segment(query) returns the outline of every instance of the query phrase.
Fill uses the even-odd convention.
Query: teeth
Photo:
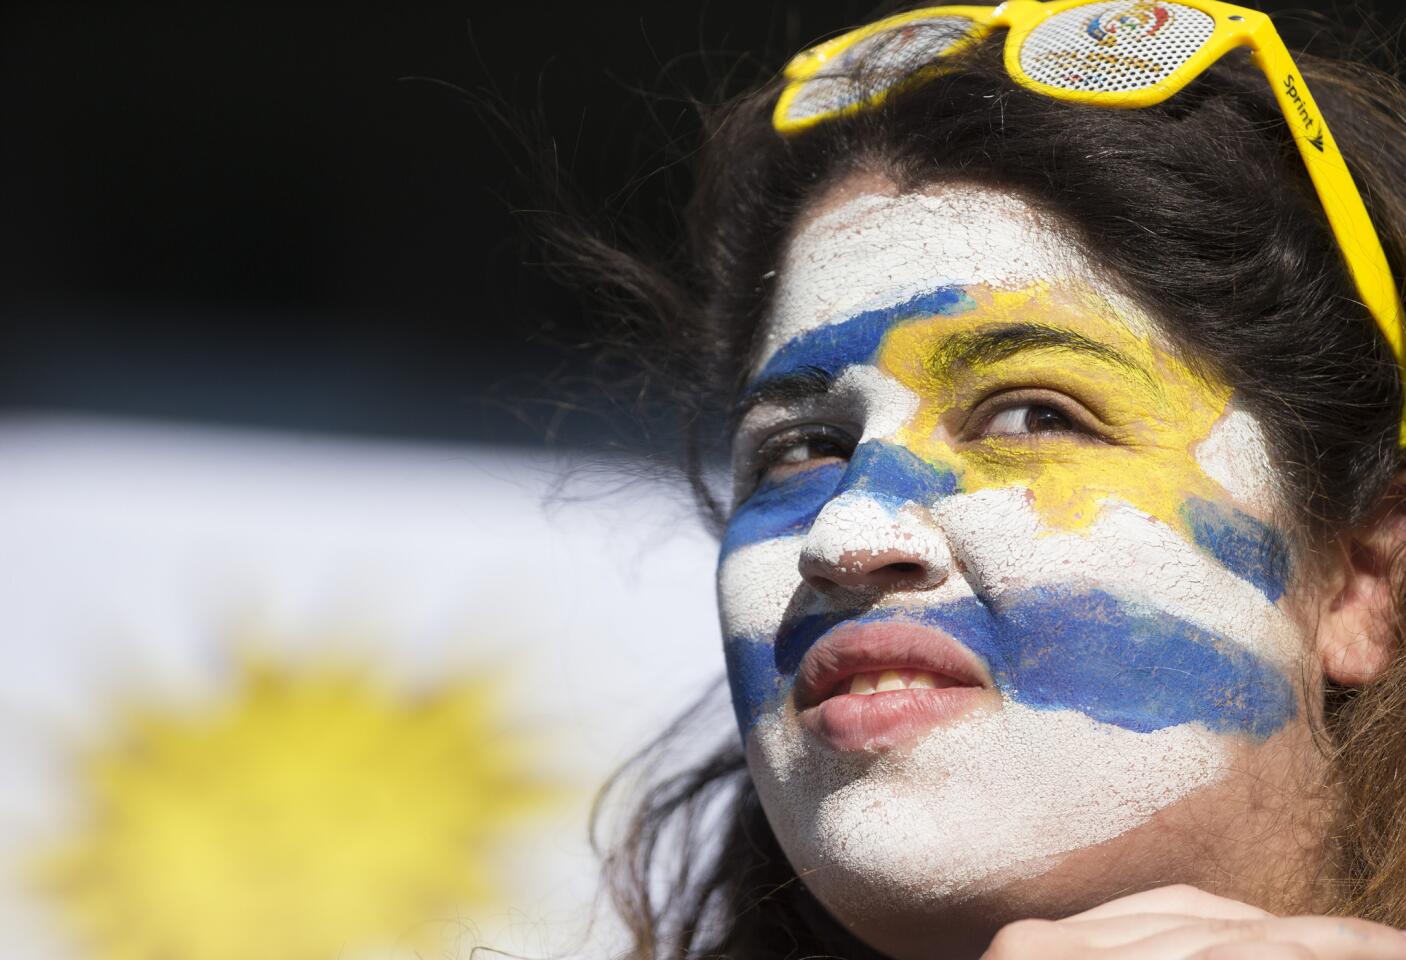
[[[890,670],[881,673],[875,686],[876,692],[882,692],[905,689],[905,685],[902,678],[897,671]]]
[[[871,695],[877,692],[885,692],[909,689],[937,689],[936,678],[931,674],[923,671],[909,670],[888,670],[876,673],[860,673],[852,676],[847,690],[848,694]]]

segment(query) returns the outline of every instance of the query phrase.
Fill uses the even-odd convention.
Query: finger
[[[1182,914],[1139,913],[1122,916],[1112,916],[1094,919],[1081,919],[1073,918],[1057,921],[1057,925],[1065,929],[1080,943],[1092,948],[1104,949],[1121,946],[1178,928],[1205,925],[1207,917]]]
[[[1354,919],[1322,917],[1297,917],[1262,920],[1234,921],[1222,920],[1173,928],[1127,945],[1127,956],[1139,960],[1182,960],[1220,945],[1245,944],[1262,946],[1268,943],[1290,943],[1304,946],[1316,960],[1406,960],[1406,935],[1383,925]]]
[[[1093,920],[1065,920],[1057,921],[1027,920],[1004,927],[986,955],[984,960],[999,960],[1068,954],[1084,958],[1090,950],[1115,951],[1131,945],[1140,945],[1164,933],[1183,929],[1200,930],[1209,926],[1215,930],[1241,921],[1208,920],[1204,917],[1175,914],[1137,914]],[[1228,930],[1223,936],[1230,939],[1238,934]],[[1134,955],[1141,960],[1144,955],[1139,952]]]
[[[1242,943],[1220,944],[1194,954],[1189,960],[1321,960],[1310,948],[1301,944],[1277,942],[1260,942],[1258,943]]]
[[[1086,951],[1059,922],[1027,919],[1008,924],[999,930],[980,960],[1027,960],[1034,957],[1057,959],[1081,957]]]
[[[1155,914],[1180,914],[1205,918],[1234,920],[1267,918],[1273,916],[1269,912],[1245,903],[1216,895],[1185,884],[1178,884],[1144,891],[1119,898],[1065,919],[1072,920],[1087,920],[1142,913]]]

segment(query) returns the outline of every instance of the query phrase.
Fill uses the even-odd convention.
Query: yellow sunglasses
[[[971,47],[998,28],[1007,29],[1003,60],[1011,77],[1023,87],[1065,101],[1119,108],[1139,108],[1157,104],[1177,93],[1231,49],[1246,46],[1271,85],[1364,305],[1371,313],[1403,370],[1402,302],[1380,240],[1344,160],[1302,76],[1267,14],[1215,0],[1053,0],[1011,0],[998,6],[939,6],[913,10],[870,23],[800,52],[784,68],[786,84],[773,113],[774,127],[782,134],[797,133],[826,120],[857,112],[880,103],[890,92],[920,82],[941,70],[941,58]],[[1406,419],[1404,415],[1399,438],[1406,447]]]

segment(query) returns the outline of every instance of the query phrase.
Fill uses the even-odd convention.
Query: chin
[[[836,920],[868,944],[897,959],[916,958],[978,956],[997,928],[1017,918],[1065,916],[1134,889],[1179,880],[1167,857],[1164,814],[1226,780],[1230,751],[1223,738],[1193,724],[1140,733],[1101,723],[1077,711],[1036,709],[1003,700],[931,729],[899,747],[841,750],[813,735],[788,703],[762,717],[747,738],[748,764],[772,828],[798,875]]]
[[[1049,858],[1044,863],[1028,863],[1025,870],[1006,878],[992,876],[980,891],[944,900],[910,896],[911,892],[896,885],[888,887],[888,897],[868,897],[861,907],[851,883],[837,876],[823,878],[824,870],[806,876],[808,887],[833,918],[855,937],[893,960],[977,960],[1003,925],[1023,919],[1057,919],[1076,914],[1132,892],[1176,882],[1197,869],[1191,856],[1179,863],[1167,860],[1168,844],[1175,843],[1174,832],[1159,814],[1124,834],[1096,846]]]

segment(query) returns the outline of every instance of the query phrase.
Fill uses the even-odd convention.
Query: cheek
[[[1288,547],[1282,537],[1270,526],[1249,515],[1218,502],[1189,497],[1182,505],[1181,515],[1195,543],[1229,571],[1258,589],[1269,603],[1275,603],[1284,595],[1290,574]]]
[[[845,473],[843,464],[834,463],[801,472],[778,482],[766,482],[734,511],[725,530],[721,546],[721,563],[725,565],[732,555],[746,548],[780,538],[797,536],[809,530],[825,503],[833,496]]]
[[[785,536],[775,539],[762,539],[724,552],[718,570],[718,603],[721,617],[727,673],[740,731],[745,737],[766,704],[784,690],[784,677],[776,665],[775,650],[771,642],[803,584],[797,569],[802,539],[797,536]]]
[[[1221,734],[1266,738],[1294,717],[1298,705],[1288,679],[1267,660],[1168,611],[1151,609],[1096,589],[1041,587],[1011,595],[997,612],[973,601],[933,610],[933,623],[962,640],[989,663],[996,684],[1011,701],[1043,711],[1073,710],[1099,722],[1142,734],[1192,723]]]
[[[925,613],[986,658],[999,685],[1011,699],[1042,709],[1073,709],[1104,722],[1139,732],[1194,722],[1217,732],[1263,739],[1297,716],[1298,698],[1289,679],[1300,652],[1299,629],[1276,604],[1288,574],[1286,552],[1274,530],[1223,505],[1187,501],[1201,535],[1191,539],[1126,504],[1105,503],[1093,525],[1076,533],[1049,530],[1020,490],[1003,490],[953,498],[939,506],[940,521],[981,597]]]
[[[735,510],[723,535],[718,571],[717,586],[727,672],[739,728],[745,737],[766,703],[782,691],[783,677],[777,668],[770,639],[774,637],[802,583],[797,569],[801,539],[843,478],[843,466],[834,463],[800,473],[780,482],[765,484]]]

